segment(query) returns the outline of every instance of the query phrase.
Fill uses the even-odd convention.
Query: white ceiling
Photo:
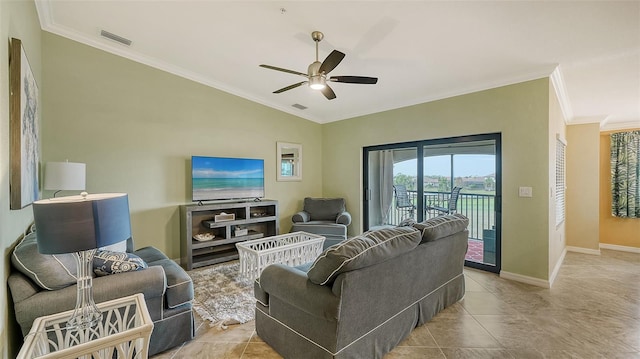
[[[552,75],[568,123],[600,123],[603,129],[640,127],[640,1],[634,1],[516,1],[193,1],[140,0],[136,1],[79,1],[35,0],[43,30],[120,55],[242,97],[320,123],[325,123]],[[315,30],[323,31],[325,38],[320,44],[320,62],[335,48],[347,56],[330,75],[374,76],[380,78],[377,85],[330,84],[338,98],[330,101],[320,93],[304,86],[279,94],[272,91],[303,80],[301,76],[260,68],[258,64],[267,64],[306,73],[308,65],[315,60],[314,42],[309,34]],[[130,48],[100,36],[102,29],[132,40]],[[294,109],[293,103],[307,106],[305,110]]]

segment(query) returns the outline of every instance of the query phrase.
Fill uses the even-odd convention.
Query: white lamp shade
[[[45,168],[45,177],[44,190],[85,190],[85,180],[86,166],[84,163],[62,162],[47,162]]]

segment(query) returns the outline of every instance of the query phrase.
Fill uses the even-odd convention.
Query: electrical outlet
[[[532,187],[519,187],[519,197],[531,197],[533,196],[532,191]]]

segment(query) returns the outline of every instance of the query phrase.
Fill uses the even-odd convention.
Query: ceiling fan
[[[308,79],[306,81],[302,81],[274,91],[273,93],[281,93],[293,89],[302,85],[308,83],[310,88],[321,91],[328,100],[336,99],[334,91],[328,86],[327,82],[335,82],[361,84],[376,84],[378,79],[374,77],[352,76],[335,76],[327,77],[327,74],[333,70],[344,58],[345,54],[337,50],[333,50],[322,63],[318,61],[318,44],[324,37],[323,33],[319,31],[315,31],[310,34],[316,45],[316,60],[309,65],[307,74],[300,72],[263,64],[259,65],[261,67],[302,76]]]

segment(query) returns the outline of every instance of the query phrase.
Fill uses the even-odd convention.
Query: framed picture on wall
[[[10,46],[9,72],[10,92],[10,209],[20,209],[26,207],[39,198],[39,96],[38,87],[25,52],[19,39],[12,38]]]

